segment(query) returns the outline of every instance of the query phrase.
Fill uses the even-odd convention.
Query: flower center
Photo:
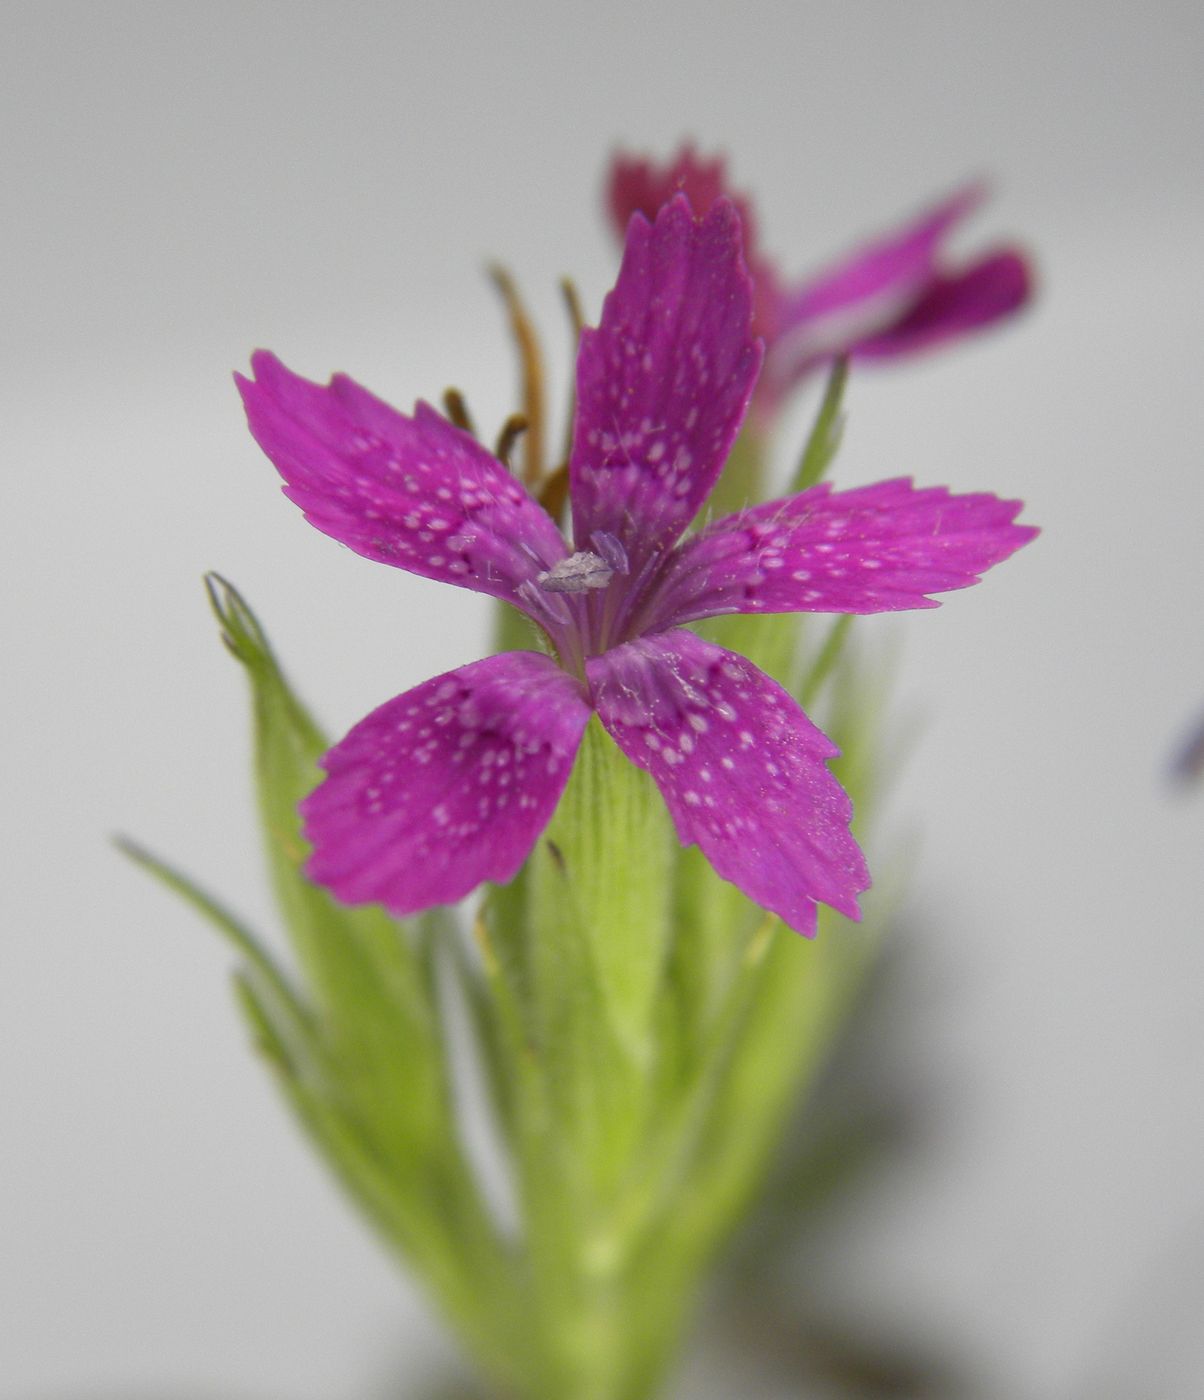
[[[585,660],[615,644],[617,620],[630,590],[630,563],[624,546],[615,535],[600,530],[590,536],[588,548],[579,549],[521,585],[519,591],[534,618],[541,624],[556,648],[566,669],[583,677]]]

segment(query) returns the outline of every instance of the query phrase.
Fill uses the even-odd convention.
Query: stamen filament
[[[561,524],[569,494],[569,473],[567,461],[556,468],[546,479],[539,497],[540,503],[553,520]]]
[[[494,455],[509,468],[511,454],[515,444],[528,427],[527,421],[522,414],[516,413],[508,417],[502,427],[496,443]]]
[[[443,403],[448,419],[457,427],[475,437],[478,436],[463,395],[456,387],[449,387],[443,393]]]
[[[504,300],[519,353],[522,373],[522,412],[528,426],[523,441],[523,458],[521,478],[526,485],[534,487],[540,480],[544,470],[543,442],[545,422],[542,356],[533,323],[508,272],[497,264],[490,268],[490,275]]]
[[[580,298],[575,285],[569,277],[561,278],[560,287],[572,328],[572,358],[570,367],[568,401],[565,425],[565,436],[562,459],[566,466],[571,456],[576,413],[575,368],[579,351],[581,335],[584,328],[584,316]],[[567,472],[564,490],[567,495]],[[563,509],[563,500],[559,506]]]

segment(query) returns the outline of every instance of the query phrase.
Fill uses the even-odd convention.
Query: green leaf
[[[276,1068],[279,1087],[303,1128],[327,1161],[342,1186],[381,1235],[412,1263],[484,1367],[497,1379],[511,1386],[524,1367],[525,1336],[517,1324],[524,1308],[521,1282],[506,1251],[499,1248],[491,1221],[480,1208],[473,1183],[461,1162],[436,1163],[426,1178],[399,1181],[396,1162],[382,1156],[370,1126],[349,1110],[335,1068],[325,1075],[297,1074],[273,1011],[250,978],[237,977],[235,990],[239,1005],[267,1059]],[[431,1209],[431,1197],[444,1203],[444,1210]],[[406,1066],[396,1065],[394,1073],[403,1078]]]
[[[822,480],[839,449],[845,421],[841,410],[844,392],[848,376],[848,359],[842,358],[833,362],[819,410],[790,488],[792,493],[807,489]]]
[[[702,518],[719,518],[727,514],[741,510],[762,497],[766,474],[767,438],[755,428],[751,416],[745,422],[733,445],[713,490],[703,506]]]
[[[841,658],[847,641],[853,614],[844,614],[837,617],[830,625],[828,633],[819,651],[804,671],[804,678],[798,690],[798,699],[804,710],[809,712]]]
[[[376,907],[349,908],[307,878],[303,868],[310,851],[302,833],[298,804],[323,778],[317,762],[330,744],[289,685],[253,612],[232,585],[213,573],[205,580],[211,604],[221,625],[223,642],[244,667],[251,685],[254,721],[254,766],[262,833],[275,893],[293,945],[316,1001],[326,1014],[344,1052],[388,1063],[398,1055],[428,1069],[410,1086],[409,1095],[416,1103],[424,1089],[438,1098],[437,1020],[432,994],[414,950],[412,931]],[[438,1120],[437,1104],[427,1106]]]
[[[255,779],[262,830],[274,890],[299,967],[301,992],[249,929],[215,898],[132,842],[121,842],[124,851],[205,915],[235,947],[246,965],[235,981],[240,1005],[289,1102],[332,1167],[391,1245],[405,1254],[495,1376],[512,1382],[527,1340],[513,1321],[522,1293],[522,1277],[510,1248],[501,1238],[461,1149],[435,970],[426,928],[397,922],[378,908],[344,908],[303,873],[307,852],[296,805],[322,778],[316,762],[327,746],[326,739],[286,680],[258,620],[235,588],[215,574],[204,580],[226,646],[248,674],[253,702]]]
[[[287,1020],[287,1028],[281,1035],[293,1047],[298,1034],[310,1038],[314,1033],[311,1015],[298,993],[261,940],[222,903],[185,875],[128,838],[118,837],[114,842],[120,851],[180,896],[213,924],[240,954],[257,986],[270,995]]]
[[[287,681],[255,615],[231,583],[212,574],[205,583],[227,647],[244,667],[251,686],[254,720],[254,764],[262,832],[277,901],[320,1017],[327,1053],[337,1069],[345,1094],[399,1173],[410,1176],[422,1154],[441,1155],[455,1137],[437,997],[428,962],[418,953],[418,931],[394,920],[379,907],[345,907],[307,877],[303,867],[308,854],[297,806],[323,777],[316,763],[329,744]]]

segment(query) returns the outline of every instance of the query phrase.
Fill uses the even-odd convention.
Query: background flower
[[[773,263],[763,254],[750,200],[730,191],[723,158],[704,159],[687,144],[673,160],[664,163],[620,154],[613,161],[607,185],[607,203],[614,227],[621,234],[633,210],[651,215],[676,192],[684,192],[701,213],[721,197],[735,197],[748,230],[748,262],[754,278],[757,334],[765,338],[768,351],[764,375],[757,388],[762,412],[770,413],[799,382],[837,357],[890,359],[954,341],[1009,317],[1024,306],[1031,293],[1031,271],[1024,255],[1012,247],[997,248],[968,260],[953,260],[947,247],[958,225],[983,201],[984,187],[970,184],[889,232],[878,236],[794,286],[787,286]]]

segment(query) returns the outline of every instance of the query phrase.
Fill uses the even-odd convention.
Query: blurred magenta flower
[[[950,265],[943,248],[952,231],[985,197],[982,185],[967,185],[905,225],[866,244],[793,288],[785,287],[776,268],[758,249],[751,206],[745,197],[730,195],[723,159],[701,159],[687,144],[671,163],[660,165],[648,159],[619,155],[612,162],[606,193],[614,228],[622,236],[633,211],[650,217],[676,193],[684,193],[701,216],[720,198],[732,197],[744,219],[747,261],[754,280],[755,329],[767,346],[765,369],[757,390],[758,409],[770,412],[799,381],[834,358],[886,359],[934,347],[988,326],[1018,311],[1030,298],[1032,281],[1029,263],[1015,247],[995,249],[963,264]]]
[[[311,524],[368,558],[504,599],[540,626],[554,655],[511,651],[453,670],[387,702],[356,726],[322,761],[328,777],[302,804],[314,878],[347,903],[378,901],[399,915],[458,900],[483,881],[513,878],[554,811],[592,712],[628,757],[657,781],[683,844],[697,843],[718,873],[803,934],[815,932],[817,900],[857,918],[857,894],[869,885],[864,860],[849,831],[850,802],[825,765],[836,751],[788,693],[749,662],[681,625],[722,613],[821,612],[862,613],[935,606],[927,594],[967,586],[1036,533],[1013,522],[1020,503],[894,481],[837,493],[826,484],[724,518],[682,539],[715,483],[746,413],[763,357],[753,317],[756,287],[744,264],[738,206],[718,196],[695,211],[678,195],[649,220],[637,213],[629,222],[621,270],[596,329],[583,332],[577,364],[577,407],[569,465],[573,543],[494,455],[423,403],[405,417],[341,374],[323,386],[301,379],[264,351],[254,355],[254,380],[238,379],[252,432]]]

